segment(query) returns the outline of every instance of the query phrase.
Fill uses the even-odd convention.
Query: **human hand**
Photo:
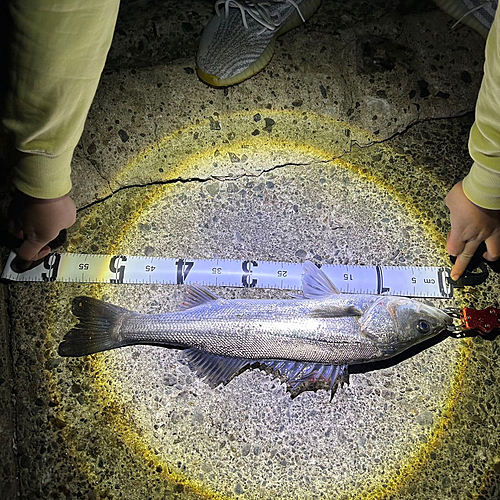
[[[446,249],[449,254],[457,257],[456,261],[451,270],[451,279],[456,280],[462,275],[480,244],[484,241],[488,250],[482,256],[489,261],[496,261],[500,256],[500,211],[481,208],[470,201],[463,192],[462,182],[458,182],[450,191],[446,197],[445,202],[450,211],[451,230],[448,236]]]
[[[61,230],[71,227],[76,222],[76,207],[70,196],[66,195],[53,199],[40,199],[31,197],[17,190],[9,207],[7,224],[9,232],[15,237],[24,241],[16,252],[19,258],[28,262],[44,258],[50,252],[50,248],[47,244],[58,236]]]

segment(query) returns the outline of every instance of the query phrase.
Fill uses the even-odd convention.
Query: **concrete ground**
[[[453,20],[428,1],[325,1],[311,21],[279,39],[274,59],[260,74],[235,87],[213,90],[196,78],[194,60],[199,37],[214,5],[196,0],[187,4],[151,0],[123,0],[118,25],[106,68],[73,162],[74,199],[79,209],[77,224],[69,231],[66,251],[199,258],[219,257],[349,264],[448,265],[444,244],[449,225],[444,198],[450,187],[468,172],[467,140],[482,74],[484,39],[464,26],[451,31]],[[3,284],[0,289],[6,308],[0,319],[2,349],[0,359],[2,498],[43,499],[309,499],[500,499],[500,403],[498,387],[500,369],[498,340],[449,338],[379,370],[354,370],[350,385],[340,389],[331,403],[327,392],[305,393],[292,400],[278,381],[258,370],[248,370],[225,386],[212,390],[189,371],[178,351],[146,346],[132,347],[78,359],[59,358],[57,346],[74,321],[69,306],[72,297],[86,293],[141,312],[171,311],[179,303],[182,291],[177,286],[52,284]],[[498,304],[499,278],[495,275],[480,287],[456,293],[455,305],[481,307]],[[224,297],[285,297],[286,293],[244,289],[216,289]]]

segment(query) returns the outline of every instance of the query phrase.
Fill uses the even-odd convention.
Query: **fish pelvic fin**
[[[340,293],[338,289],[323,271],[310,261],[305,261],[303,266],[302,283],[302,290],[304,298],[313,299],[319,299],[328,297],[332,295],[335,295]]]
[[[218,300],[222,300],[219,296],[210,290],[200,285],[187,285],[185,289],[184,298],[179,310],[184,310],[204,304],[213,301]]]
[[[78,296],[72,300],[72,313],[80,320],[73,329],[68,332],[59,346],[58,353],[62,356],[83,356],[128,345],[120,334],[120,328],[124,318],[134,313],[126,309],[88,296]]]
[[[214,388],[223,383],[228,383],[231,379],[242,371],[248,366],[256,361],[243,358],[231,357],[216,355],[192,348],[184,351],[184,355],[191,369],[212,388]]]
[[[288,391],[293,399],[304,391],[324,389],[329,390],[332,398],[339,387],[348,382],[348,365],[332,365],[285,360],[263,359],[259,360],[255,359],[237,358],[217,355],[191,348],[184,351],[184,355],[191,369],[212,388],[228,382],[247,368],[253,366],[257,366],[285,382]]]

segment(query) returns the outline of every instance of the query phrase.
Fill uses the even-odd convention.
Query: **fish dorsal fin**
[[[216,355],[192,348],[184,351],[184,355],[191,369],[211,387],[214,388],[222,383],[226,383],[234,376],[248,366],[256,361],[243,358],[238,358]]]
[[[338,289],[323,271],[310,261],[305,261],[303,266],[302,283],[302,291],[305,298],[312,299],[319,299],[328,297],[332,295],[340,293]]]
[[[217,300],[221,300],[220,297],[208,289],[200,285],[186,285],[183,301],[180,307],[180,310],[184,310],[201,305],[208,302]]]

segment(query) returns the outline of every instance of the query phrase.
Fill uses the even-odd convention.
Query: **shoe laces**
[[[279,11],[271,13],[269,9],[273,3],[289,3],[297,10],[303,22],[305,22],[305,19],[301,12],[299,7],[295,0],[217,0],[215,4],[216,15],[220,16],[220,6],[224,3],[224,14],[228,18],[230,8],[239,8],[244,26],[247,30],[248,28],[246,16],[247,14],[264,27],[263,32],[268,29],[273,31],[280,27],[282,20],[282,16]]]
[[[492,2],[491,0],[488,0],[483,3],[469,10],[452,25],[451,29],[455,29],[462,21],[464,18],[486,6],[493,3]]]

